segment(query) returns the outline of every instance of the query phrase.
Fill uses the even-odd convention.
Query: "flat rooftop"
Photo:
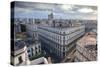
[[[96,35],[88,33],[86,33],[85,36],[84,36],[77,42],[79,46],[80,46],[87,49],[88,50],[94,51],[97,50],[97,44]]]
[[[38,40],[33,40],[32,38],[28,38],[24,40],[18,40],[14,41],[14,51],[24,48],[24,46],[27,46],[28,47],[32,45],[36,45],[38,42],[39,44]]]
[[[35,45],[41,42],[37,41],[39,40],[34,40],[31,38],[28,39],[23,42],[25,42],[27,47],[32,46],[30,45]]]
[[[81,28],[85,29],[84,24],[83,26],[81,25],[82,26],[78,26],[66,27],[56,27],[46,26],[40,27],[42,26],[38,27],[45,30],[47,30],[60,34],[65,34],[63,35],[69,34],[74,31]]]
[[[14,51],[24,48],[25,44],[25,42],[23,41],[17,41],[15,42],[14,43]]]
[[[58,30],[62,31],[71,30],[82,26],[81,24],[80,26],[76,26],[66,27],[58,27],[46,26],[40,27],[40,28],[52,30],[58,31]]]

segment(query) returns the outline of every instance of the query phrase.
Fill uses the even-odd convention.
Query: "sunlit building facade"
[[[90,61],[96,61],[97,59],[97,46],[96,35],[91,33],[87,33],[86,35],[82,37],[79,41],[77,41],[76,46],[76,50],[75,57],[76,55],[75,61],[79,62]]]

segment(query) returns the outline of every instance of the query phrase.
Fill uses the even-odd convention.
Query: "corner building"
[[[59,27],[45,26],[39,26],[38,28],[39,34],[39,38],[42,44],[42,48],[46,51],[48,51],[52,54],[55,54],[53,55],[61,59],[65,58],[68,54],[68,52],[69,54],[71,50],[75,47],[75,43],[73,43],[75,40],[82,36],[85,32],[85,26],[83,25],[79,25],[79,26],[65,27]]]

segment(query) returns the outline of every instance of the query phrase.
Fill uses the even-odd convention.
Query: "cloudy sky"
[[[97,19],[97,7],[95,6],[79,5],[75,5],[61,4],[53,4],[43,3],[29,2],[15,2],[15,4],[14,8],[11,9],[14,9],[15,16],[14,14],[15,18],[48,18],[48,14],[50,14],[52,12],[54,14],[54,18],[57,19],[61,18],[64,19],[91,19],[89,20],[93,19],[93,20]],[[13,13],[13,10],[12,11]]]

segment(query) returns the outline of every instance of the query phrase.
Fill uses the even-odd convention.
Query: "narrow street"
[[[73,61],[75,57],[74,54],[76,50],[75,48],[70,52],[72,53],[68,53],[70,54],[64,58],[61,62],[61,63],[68,62],[72,62]]]

